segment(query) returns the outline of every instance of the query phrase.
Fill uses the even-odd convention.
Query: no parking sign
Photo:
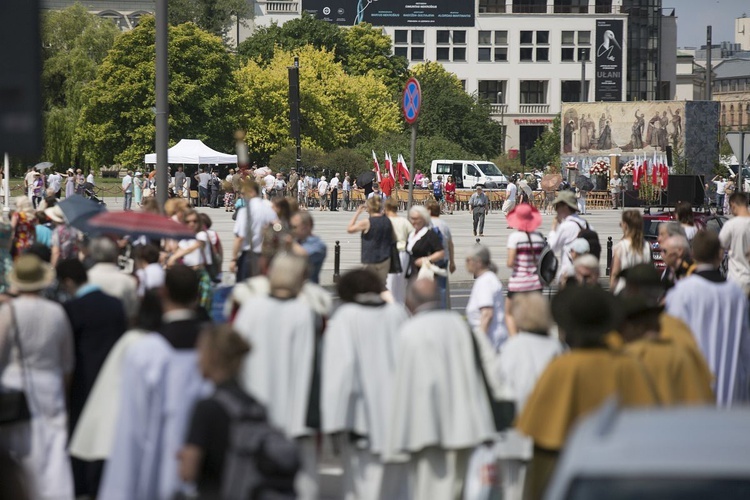
[[[418,81],[414,78],[410,78],[407,82],[404,89],[402,100],[402,107],[405,120],[409,125],[413,125],[416,121],[418,117],[421,104],[421,89]]]

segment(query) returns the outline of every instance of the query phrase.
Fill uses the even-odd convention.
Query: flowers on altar
[[[634,160],[629,160],[629,161],[625,163],[620,172],[620,175],[623,176],[633,175],[636,167],[636,164]]]
[[[609,164],[603,160],[598,160],[591,166],[590,171],[590,175],[608,175],[609,171]]]
[[[570,161],[566,163],[566,168],[571,170],[578,169],[578,163],[574,161]]]

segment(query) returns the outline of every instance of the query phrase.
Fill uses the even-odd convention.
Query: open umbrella
[[[188,227],[162,215],[144,212],[118,211],[102,213],[91,218],[88,222],[92,232],[100,234],[143,236],[153,239],[169,238],[174,239],[190,239],[195,238],[194,232]]]
[[[50,162],[42,162],[35,165],[34,168],[39,171],[42,171],[53,166],[54,164]]]
[[[73,195],[66,198],[58,203],[68,224],[86,233],[90,233],[91,229],[88,222],[92,217],[102,212],[106,211],[106,207],[102,204],[96,202],[79,195]]]
[[[366,171],[358,176],[356,180],[357,180],[357,185],[359,188],[363,188],[367,185],[373,183],[376,177],[375,173],[372,171]]]
[[[540,183],[541,187],[543,191],[556,191],[562,181],[562,176],[559,174],[546,174],[542,179]]]
[[[587,192],[593,190],[594,186],[593,182],[589,178],[584,175],[578,175],[576,178],[576,187],[582,191],[586,191]]]

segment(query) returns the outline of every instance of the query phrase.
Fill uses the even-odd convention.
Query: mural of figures
[[[641,153],[666,152],[667,145],[681,151],[685,148],[685,135],[684,131],[685,101],[643,101],[631,102],[563,103],[563,154],[603,155],[626,152]]]

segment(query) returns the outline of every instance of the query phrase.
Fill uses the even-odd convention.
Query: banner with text
[[[597,20],[596,25],[595,91],[595,101],[623,101],[623,63],[624,59],[623,42],[623,20]]]
[[[401,0],[302,0],[302,9],[319,19],[341,25],[353,25],[366,22],[376,26],[462,26],[467,27],[474,26],[475,0],[430,0],[405,2]]]

